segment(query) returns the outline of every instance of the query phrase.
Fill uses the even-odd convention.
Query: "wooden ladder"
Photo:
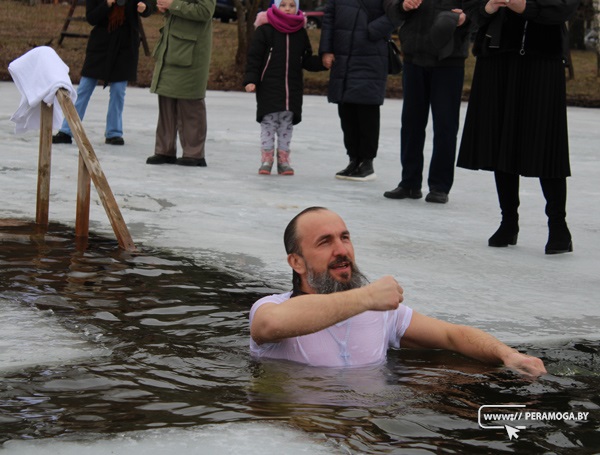
[[[68,93],[64,88],[57,90],[56,98],[61,107],[74,138],[79,148],[79,163],[78,174],[75,233],[78,245],[85,250],[89,233],[89,219],[91,188],[91,182],[93,182],[110,222],[120,247],[126,251],[135,252],[136,248],[111,189],[90,142],[83,128],[81,121]],[[44,228],[48,228],[49,216],[49,207],[51,164],[53,106],[41,102],[41,123],[38,168],[38,184],[37,191],[36,224]]]
[[[61,31],[58,43],[60,46],[65,37],[84,38],[88,38],[90,34],[77,33],[69,32],[67,31],[71,21],[83,21],[87,20],[83,16],[73,17],[73,15],[78,3],[78,0],[72,0],[69,10]]]

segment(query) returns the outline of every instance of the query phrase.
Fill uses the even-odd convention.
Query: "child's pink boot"
[[[264,175],[270,175],[274,160],[274,150],[268,151],[263,150],[261,154],[261,165],[259,169],[258,173]]]
[[[290,152],[288,151],[278,150],[277,154],[278,168],[278,174],[283,175],[294,175],[294,169],[290,166],[290,162],[289,158]]]

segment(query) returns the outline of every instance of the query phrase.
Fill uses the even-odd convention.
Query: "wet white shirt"
[[[401,339],[410,323],[412,315],[412,309],[401,304],[398,309],[391,311],[367,311],[326,329],[315,333],[286,339],[272,343],[266,343],[259,345],[250,338],[250,351],[253,357],[294,361],[314,366],[359,366],[384,363],[388,348],[399,348]],[[257,309],[265,303],[272,303],[279,304],[289,299],[292,292],[281,294],[276,294],[262,298],[254,303],[250,311],[250,325]]]

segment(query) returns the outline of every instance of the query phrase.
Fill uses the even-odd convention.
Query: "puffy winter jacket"
[[[384,13],[382,0],[328,0],[323,19],[319,54],[330,53],[334,54],[335,59],[331,69],[328,93],[328,100],[333,103],[349,103],[375,105],[380,105],[384,102],[388,68],[388,53],[387,40],[396,25]]]
[[[254,34],[247,58],[247,65],[244,80],[244,85],[251,83],[256,84],[257,108],[257,115],[256,120],[260,123],[265,115],[276,112],[292,111],[294,115],[293,124],[301,122],[303,91],[303,68],[312,71],[326,70],[322,65],[318,56],[312,54],[312,48],[306,30],[303,28],[296,32],[287,34],[277,31],[271,24],[264,24],[257,28]]]

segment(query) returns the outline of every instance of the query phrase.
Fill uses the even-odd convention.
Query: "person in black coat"
[[[147,18],[155,9],[155,0],[86,0],[86,20],[93,26],[87,44],[85,61],[81,72],[82,76],[78,87],[75,107],[82,120],[90,98],[99,81],[103,81],[104,87],[110,85],[110,96],[106,121],[105,142],[112,145],[124,145],[123,135],[122,118],[127,81],[136,81],[140,40],[139,15]],[[72,143],[72,133],[65,119],[60,130],[53,138],[53,143]]]
[[[378,148],[380,124],[380,106],[384,103],[388,70],[388,47],[387,42],[396,25],[384,12],[382,0],[328,0],[323,19],[319,53],[322,57],[324,66],[331,69],[328,91],[329,102],[338,104],[338,112],[344,137],[344,143],[350,164],[343,170],[336,174],[336,178],[352,180],[372,180],[376,177],[373,168],[373,161],[376,156]]]
[[[502,218],[499,229],[487,240],[490,247],[506,247],[517,243],[518,232],[519,183],[520,176],[538,177],[546,203],[545,211],[548,219],[548,240],[545,247],[545,254],[567,253],[573,250],[572,238],[566,222],[566,204],[567,194],[566,177],[570,176],[569,150],[567,125],[565,69],[567,61],[568,37],[565,22],[575,14],[580,0],[465,0],[465,12],[479,26],[472,52],[477,57],[457,165],[468,169],[493,171]]]
[[[429,191],[426,197],[427,202],[446,203],[454,180],[456,150],[465,62],[469,51],[470,23],[462,9],[462,0],[384,0],[384,7],[390,17],[402,22],[399,32],[404,64],[402,81],[403,93],[400,158],[402,167],[401,180],[396,188],[384,193],[385,197],[393,199],[418,199],[422,197],[422,191],[426,130],[430,109],[433,123],[433,146],[427,180]]]
[[[258,174],[269,175],[274,161],[275,137],[277,137],[277,151],[278,175],[293,175],[294,171],[289,164],[290,144],[294,125],[301,122],[303,90],[303,69],[314,71],[325,70],[318,56],[314,55],[305,27],[305,18],[294,0],[276,0],[269,10],[259,13],[255,22],[256,30],[248,54],[244,83],[247,92],[256,92],[257,106],[256,120],[261,124],[261,164]]]

